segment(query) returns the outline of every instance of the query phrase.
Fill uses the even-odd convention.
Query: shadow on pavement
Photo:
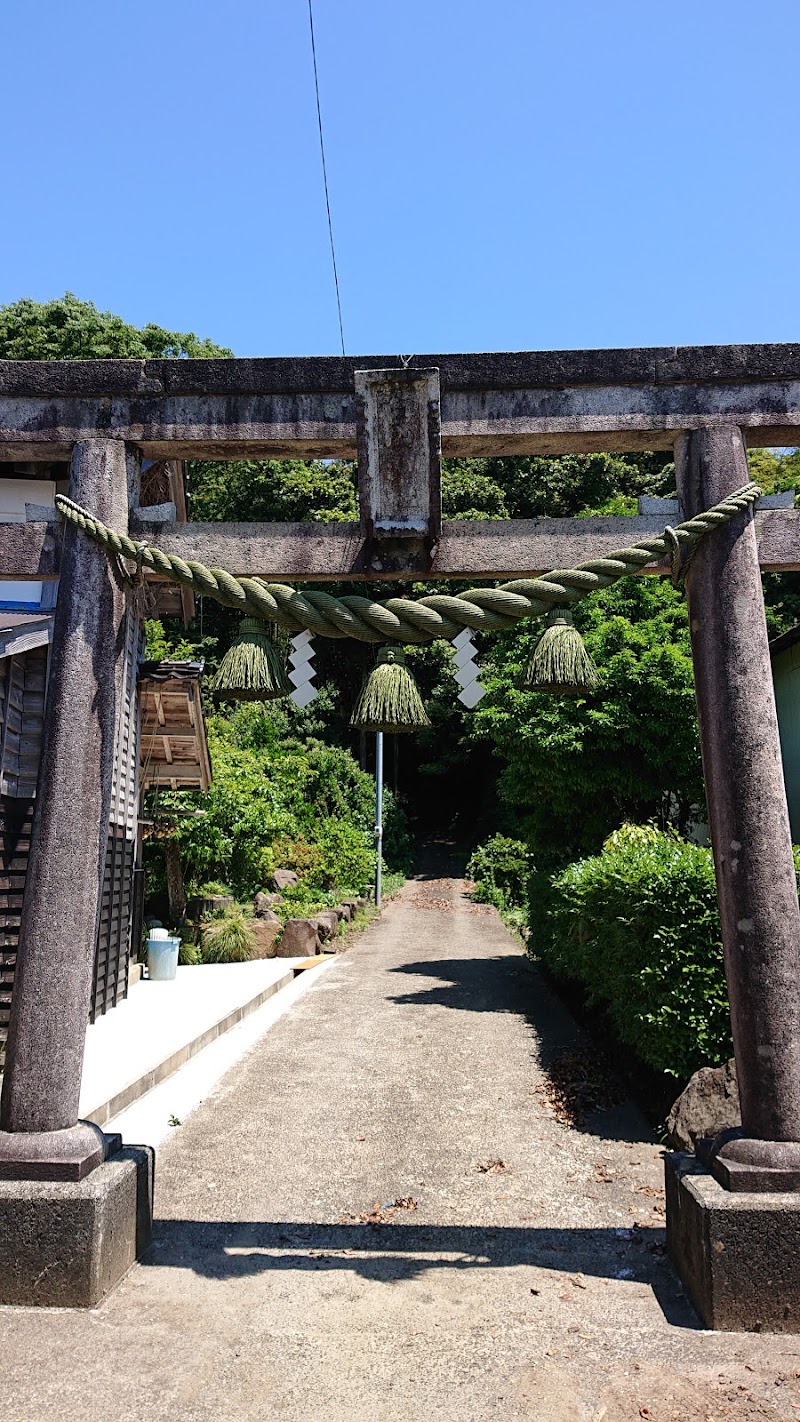
[[[571,1126],[594,1136],[632,1142],[652,1139],[652,1133],[641,1111],[628,1099],[628,1091],[600,1047],[590,1042],[544,979],[537,967],[518,952],[491,957],[424,959],[390,968],[389,972],[438,981],[435,986],[421,985],[418,989],[390,995],[387,1000],[399,1005],[421,1006],[436,1005],[463,1012],[515,1013],[527,1022],[535,1042],[533,1052],[554,1088]]]
[[[206,1278],[233,1279],[279,1271],[350,1271],[369,1281],[400,1283],[418,1278],[435,1269],[463,1271],[534,1266],[585,1279],[595,1277],[649,1284],[669,1324],[693,1329],[701,1326],[664,1257],[664,1229],[480,1227],[455,1225],[267,1222],[206,1222],[175,1219],[156,1222],[153,1245],[141,1260],[143,1266],[188,1269]]]

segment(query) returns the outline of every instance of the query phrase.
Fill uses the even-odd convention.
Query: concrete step
[[[315,959],[282,958],[242,963],[180,966],[173,982],[140,981],[123,1002],[88,1027],[81,1092],[80,1116],[102,1126],[180,1069],[198,1053],[262,1006],[269,998],[293,982],[298,973],[329,959],[320,953]]]

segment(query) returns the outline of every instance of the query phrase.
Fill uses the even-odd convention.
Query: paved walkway
[[[800,1415],[800,1338],[707,1334],[700,1330],[664,1257],[660,1155],[638,1113],[626,1106],[599,1111],[579,1128],[565,1124],[547,1072],[575,1077],[576,1030],[524,959],[492,910],[468,903],[457,880],[417,880],[226,1077],[214,1095],[173,1133],[158,1159],[156,1245],[103,1306],[91,1313],[0,1309],[0,1416],[7,1422],[112,1416],[120,1422],[262,1422],[620,1422],[642,1418],[657,1422],[781,1422]]]

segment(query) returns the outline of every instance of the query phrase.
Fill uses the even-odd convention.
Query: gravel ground
[[[470,903],[456,878],[415,880],[171,1137],[158,1158],[156,1245],[104,1305],[90,1313],[0,1308],[0,1414],[5,1422],[82,1418],[101,1407],[123,1422],[177,1419],[187,1422],[440,1422],[672,1422],[781,1422],[800,1417],[800,1338],[708,1333],[701,1329],[665,1256],[660,1151],[636,1109],[615,1099],[615,1086],[491,909]]]

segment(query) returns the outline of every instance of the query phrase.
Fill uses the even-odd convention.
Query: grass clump
[[[241,904],[233,904],[206,916],[202,922],[199,950],[201,963],[227,963],[248,961],[256,955],[256,945],[252,924],[252,913]]]

